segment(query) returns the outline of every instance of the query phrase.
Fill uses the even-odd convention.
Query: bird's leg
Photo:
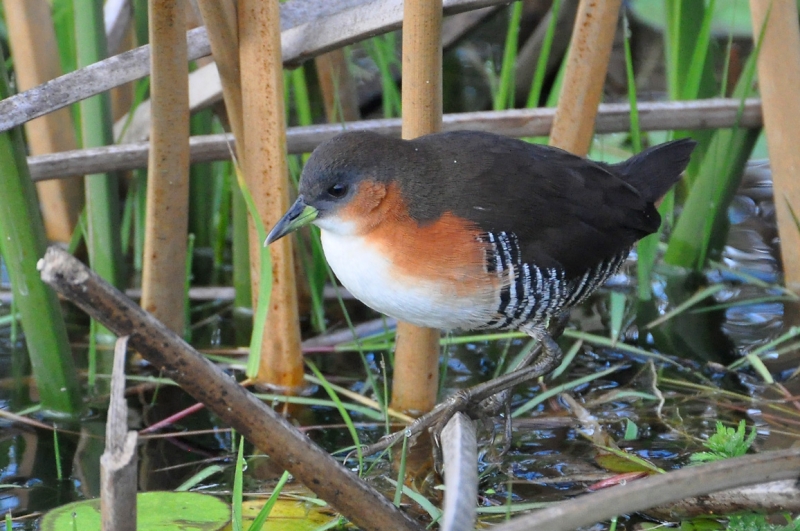
[[[558,345],[551,339],[561,335],[569,320],[569,312],[562,312],[557,318],[552,334],[548,334],[547,329],[543,327],[533,328],[526,332],[539,343],[519,363],[510,373],[521,370],[528,366],[541,355],[545,345],[549,343],[545,337],[549,336],[555,347],[551,344],[549,349],[558,349],[550,354],[554,358],[560,361],[563,356]],[[510,447],[511,423],[511,418],[509,413],[511,397],[511,388],[507,388],[483,400],[479,405],[479,414],[487,416],[494,416],[502,409],[506,410],[504,421],[504,433],[506,437],[500,455],[504,455]]]
[[[434,439],[434,456],[441,455],[441,450],[438,444],[438,434],[450,418],[457,412],[474,412],[475,407],[494,395],[515,386],[552,372],[559,364],[563,356],[560,348],[544,327],[524,331],[541,343],[513,371],[494,379],[457,392],[432,410],[419,418],[404,430],[388,435],[372,445],[363,448],[364,455],[371,455],[382,451],[392,446],[404,437],[414,437],[427,430],[432,432]],[[560,334],[566,321],[560,317],[555,332]],[[496,412],[503,405],[504,401],[497,401]]]
[[[519,366],[509,373],[489,381],[458,392],[444,402],[446,406],[443,410],[438,412],[429,429],[433,438],[434,463],[438,472],[441,468],[442,458],[439,434],[447,422],[458,411],[464,412],[474,417],[483,414],[481,406],[486,400],[498,394],[507,394],[508,398],[504,401],[498,401],[496,407],[502,407],[510,398],[510,389],[517,385],[527,382],[551,372],[559,365],[563,357],[561,349],[546,329],[542,328],[534,331],[525,331],[540,342],[541,350],[538,356],[534,355],[539,349],[532,351],[531,355],[519,365],[526,365],[521,368]],[[510,432],[510,415],[507,416],[505,431]]]

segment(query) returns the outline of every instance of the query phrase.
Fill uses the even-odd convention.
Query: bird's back
[[[434,180],[427,176],[433,172],[405,171],[402,187],[410,197],[425,197],[426,201],[407,201],[412,217],[423,223],[437,219],[446,211],[469,220],[481,230],[490,233],[514,233],[520,244],[523,262],[535,263],[543,267],[561,267],[570,277],[583,273],[588,266],[628,251],[637,240],[656,231],[660,224],[660,218],[653,204],[678,180],[688,161],[695,142],[682,140],[656,146],[620,164],[610,165],[591,161],[559,149],[486,133],[465,131],[428,135],[411,142],[425,151],[437,168]]]

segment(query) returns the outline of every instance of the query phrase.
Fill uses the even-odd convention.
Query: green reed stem
[[[35,188],[29,174],[21,129],[17,128],[0,134],[0,239],[0,244],[11,281],[15,304],[14,313],[19,312],[33,370],[37,383],[42,407],[59,413],[74,414],[79,411],[81,402],[78,383],[61,310],[55,293],[42,282],[37,271],[37,262],[44,254],[47,243]],[[3,55],[0,51],[0,99],[8,98],[11,94]]]
[[[122,287],[123,276],[121,245],[119,236],[120,220],[119,187],[117,176],[112,174],[87,175],[85,182],[88,228],[87,242],[90,264],[99,275],[116,287]],[[86,0],[74,13],[77,66],[84,67],[103,59],[107,56],[102,0]],[[80,102],[81,122],[81,136],[84,148],[105,146],[113,144],[112,123],[109,94],[104,93]]]
[[[514,76],[515,66],[518,49],[518,37],[523,5],[521,1],[514,3],[511,9],[511,14],[506,35],[503,58],[502,62],[498,89],[494,96],[493,106],[494,110],[502,110],[514,107]]]
[[[526,103],[526,107],[531,108],[537,107],[541,98],[541,93],[543,86],[548,62],[558,20],[561,4],[561,0],[554,0],[551,7],[551,18],[546,31],[540,54],[538,58],[531,89]]]
[[[668,264],[699,270],[703,268],[709,258],[715,258],[722,249],[729,226],[727,210],[739,184],[744,167],[760,133],[760,129],[743,129],[736,126],[730,129],[721,129],[714,132],[711,143],[700,163],[696,179],[686,200],[681,214],[670,237],[665,259]],[[745,98],[755,94],[756,62],[763,36],[763,27],[756,46],[746,63],[733,95],[740,100],[739,117],[742,112]]]
[[[59,481],[63,480],[63,476],[61,456],[60,449],[58,433],[58,429],[53,428],[53,432],[54,452],[57,477]]]
[[[205,248],[211,246],[213,230],[215,197],[218,192],[215,181],[212,177],[212,163],[191,164],[189,179],[189,232],[195,235],[197,247]],[[211,133],[213,116],[210,108],[191,115],[190,126],[191,135],[203,135]]]

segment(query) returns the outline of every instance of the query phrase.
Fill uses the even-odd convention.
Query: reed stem
[[[0,244],[11,281],[16,309],[20,315],[33,371],[43,409],[58,413],[73,415],[80,411],[81,397],[65,325],[57,297],[40,279],[36,267],[37,262],[45,253],[47,242],[43,223],[40,215],[37,195],[28,171],[22,134],[18,127],[0,134],[0,195]],[[8,97],[10,92],[4,57],[0,51],[0,99]]]

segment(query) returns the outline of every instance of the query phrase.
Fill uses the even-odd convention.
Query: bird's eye
[[[327,193],[331,196],[335,198],[341,198],[347,193],[348,189],[346,185],[339,183],[337,183],[328,188]]]

